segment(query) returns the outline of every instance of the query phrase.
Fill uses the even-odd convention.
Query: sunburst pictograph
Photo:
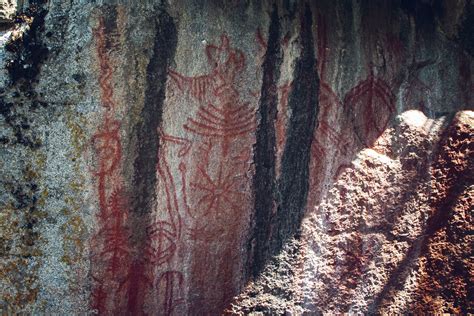
[[[201,176],[199,181],[191,182],[191,187],[195,190],[202,192],[202,196],[197,203],[197,209],[201,210],[200,215],[205,217],[212,216],[216,219],[220,218],[223,212],[236,211],[241,207],[236,203],[244,194],[237,189],[239,179],[241,176],[233,174],[231,169],[225,176],[221,165],[218,172],[214,180],[201,166],[198,169]]]

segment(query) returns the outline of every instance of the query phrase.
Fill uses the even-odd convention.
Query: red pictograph
[[[237,170],[248,170],[248,166],[252,163],[252,148],[244,148],[239,152],[238,152],[231,158],[232,162],[232,166]]]
[[[106,185],[118,167],[122,157],[122,151],[119,132],[120,126],[118,121],[105,118],[104,124],[100,128],[98,132],[94,134],[90,142],[90,146],[95,154],[97,161],[97,165],[95,170],[93,170],[94,175],[98,177],[98,184],[99,202],[100,210],[103,212],[107,210],[107,194]]]
[[[179,165],[179,170],[181,178],[181,190],[183,202],[185,208],[186,214],[193,218],[194,216],[189,205],[187,195],[187,168],[186,166],[182,161]]]
[[[395,110],[395,98],[388,84],[380,78],[375,77],[372,70],[367,79],[363,80],[356,86],[345,96],[344,103],[346,113],[351,113],[351,119],[355,134],[362,145],[366,147],[371,147],[374,141],[380,136],[387,126]]]
[[[319,102],[319,108],[317,122],[317,126],[314,132],[313,140],[311,148],[310,177],[310,187],[308,201],[308,206],[313,207],[317,204],[325,190],[325,184],[332,180],[332,175],[338,172],[336,170],[341,163],[341,157],[350,150],[346,145],[351,137],[343,127],[341,119],[343,110],[342,103],[339,98],[331,88],[329,84],[322,80],[320,81]]]
[[[194,77],[186,77],[172,70],[169,70],[169,75],[172,80],[176,85],[180,91],[188,91],[192,97],[196,99],[200,102],[203,102],[208,100],[207,92],[209,89],[213,89],[214,82],[209,75],[205,75]]]
[[[97,52],[99,63],[99,84],[101,92],[101,104],[104,110],[103,123],[90,141],[90,146],[95,154],[97,161],[96,167],[92,174],[97,177],[99,204],[99,211],[97,215],[99,229],[92,238],[92,259],[94,263],[92,273],[95,284],[92,292],[93,302],[93,307],[100,314],[112,313],[117,307],[115,303],[121,291],[118,287],[113,287],[118,279],[127,278],[130,261],[130,247],[125,226],[128,215],[128,202],[122,187],[122,181],[119,168],[122,160],[122,150],[120,134],[120,122],[114,118],[116,105],[113,96],[113,91],[111,83],[112,71],[109,60],[108,44],[110,40],[106,32],[104,18],[100,17],[98,27],[94,30],[97,46]]]
[[[192,97],[200,102],[207,103],[212,101],[214,97],[227,93],[234,83],[236,75],[243,70],[245,63],[245,57],[242,51],[230,47],[229,42],[229,37],[224,33],[221,37],[221,45],[206,45],[206,55],[209,63],[213,69],[211,73],[193,77],[187,77],[173,70],[169,69],[169,75],[173,82],[181,92],[189,92]]]
[[[255,129],[254,112],[247,103],[242,105],[235,109],[232,108],[230,104],[224,104],[223,108],[219,108],[212,104],[200,107],[197,114],[197,118],[189,118],[187,123],[184,126],[185,129],[198,135],[212,137],[233,137],[249,133]]]
[[[157,283],[158,295],[163,314],[168,316],[173,314],[177,306],[185,302],[182,297],[184,278],[182,273],[178,271],[166,271],[159,276]]]
[[[143,307],[147,290],[153,288],[153,283],[148,275],[146,263],[142,260],[134,260],[130,265],[126,277],[115,276],[116,280],[119,283],[118,288],[118,295],[116,295],[116,303],[115,314],[121,314],[126,309],[127,314],[134,315],[143,314]],[[118,307],[120,303],[127,306]]]
[[[336,128],[340,127],[340,117],[342,109],[342,104],[338,96],[333,91],[327,82],[321,81],[320,84],[319,102],[318,125],[315,131],[314,140],[312,146],[313,155],[321,157],[320,156],[324,154],[324,150],[327,146],[334,147],[338,150],[342,150],[342,148],[344,137]]]
[[[230,169],[227,174],[223,174],[223,166],[221,165],[216,177],[213,179],[206,171],[199,167],[199,171],[201,174],[201,180],[198,182],[191,182],[191,187],[202,192],[203,193],[197,203],[197,208],[203,210],[201,214],[206,217],[211,215],[217,219],[222,215],[222,205],[231,210],[236,210],[240,209],[238,202],[243,193],[237,190],[236,186],[240,177],[239,175],[235,175]]]
[[[251,183],[248,172],[251,167],[252,147],[256,125],[255,116],[255,106],[248,100],[243,100],[240,90],[240,77],[245,68],[245,57],[242,51],[231,46],[228,36],[223,34],[218,45],[210,44],[204,49],[211,69],[209,73],[192,77],[187,76],[170,69],[170,88],[187,97],[182,101],[191,102],[196,108],[183,124],[183,131],[188,134],[184,137],[171,136],[162,130],[161,137],[167,143],[178,146],[178,153],[174,164],[169,165],[172,171],[168,177],[163,157],[160,158],[162,172],[167,180],[170,193],[167,199],[174,209],[174,195],[180,198],[178,205],[187,215],[183,222],[183,228],[193,242],[186,246],[192,253],[192,262],[189,270],[190,278],[190,286],[199,292],[199,297],[211,299],[217,293],[230,293],[226,300],[235,294],[235,278],[226,264],[217,259],[226,255],[237,257],[240,253],[237,236],[245,224],[244,216],[251,208]],[[170,314],[175,310],[176,298],[181,297],[176,292],[176,284],[183,283],[179,272],[164,274],[160,279],[158,287],[165,311]],[[200,311],[211,310],[203,306],[195,306],[196,299],[190,300],[191,308],[196,308]],[[171,194],[175,190],[174,183],[179,184],[180,193],[176,195]],[[166,232],[168,239],[175,238],[170,227]],[[217,248],[215,242],[219,239],[224,246]],[[170,175],[178,176],[174,181]],[[175,247],[180,248],[180,242]]]
[[[173,226],[168,222],[162,221],[158,221],[147,227],[147,232],[148,238],[146,247],[145,252],[145,257],[147,261],[153,264],[158,266],[163,264],[170,260],[174,254],[176,250],[176,244],[177,234]]]
[[[166,208],[168,212],[169,220],[169,225],[173,230],[179,238],[181,230],[181,219],[179,214],[178,205],[178,201],[176,195],[176,187],[173,178],[171,174],[169,165],[165,159],[163,159],[164,155],[163,155],[158,163],[158,172],[159,176],[163,183],[166,195]]]
[[[314,134],[314,138],[312,146],[312,155],[318,159],[325,155],[325,149],[329,147],[341,150],[342,145],[345,135],[336,129],[341,126],[340,121],[340,117],[342,109],[342,103],[337,95],[332,89],[329,83],[325,81],[327,60],[329,49],[327,25],[326,19],[323,15],[319,14],[317,23],[318,51],[317,61],[320,80],[319,103],[318,123]]]
[[[170,70],[169,71],[171,77],[181,91],[187,91],[202,104],[199,108],[195,117],[190,117],[184,125],[184,129],[192,133],[205,137],[222,138],[221,143],[223,155],[227,155],[232,138],[250,133],[255,129],[254,109],[250,108],[249,103],[241,103],[239,93],[236,89],[236,77],[245,67],[245,57],[242,51],[230,47],[229,38],[224,33],[221,37],[221,42],[220,46],[212,45],[207,45],[206,54],[208,61],[213,69],[211,73],[195,77],[187,77]]]
[[[178,157],[182,157],[186,155],[190,150],[192,145],[192,143],[190,140],[183,138],[169,135],[163,132],[161,128],[157,131],[160,136],[160,140],[164,141],[163,147],[167,149],[167,143],[171,143],[177,145],[181,147],[178,153]]]
[[[311,150],[312,156],[310,167],[311,176],[310,181],[309,206],[317,205],[327,191],[325,184],[335,181],[343,170],[349,167],[347,161],[351,160],[353,155],[360,146],[370,147],[386,128],[395,110],[395,99],[388,84],[380,78],[376,77],[372,71],[366,79],[361,81],[346,94],[343,102],[333,90],[329,81],[326,81],[328,59],[330,51],[327,26],[325,18],[321,14],[318,18],[317,34],[318,38],[318,69],[320,77],[319,106],[318,117]],[[403,54],[403,49],[394,38],[390,38],[391,42],[389,49],[391,54]]]
[[[124,229],[125,223],[127,218],[127,214],[126,210],[127,202],[123,197],[122,189],[119,187],[112,193],[107,204],[108,213],[100,213],[98,217],[102,223],[102,226],[95,237],[100,239],[104,246],[100,253],[101,259],[107,262],[106,270],[116,275],[120,272],[122,264],[130,253],[127,236]]]
[[[169,261],[173,256],[177,248],[176,243],[180,237],[182,228],[182,220],[179,211],[178,199],[176,193],[176,185],[166,158],[168,154],[168,143],[176,144],[181,147],[178,153],[179,157],[185,156],[190,149],[191,142],[183,138],[176,137],[165,134],[161,129],[159,133],[163,142],[159,154],[157,166],[158,182],[158,194],[164,194],[166,203],[163,205],[158,205],[154,213],[155,217],[154,221],[147,228],[147,234],[148,238],[145,251],[145,257],[147,261],[156,266],[159,266]],[[164,205],[164,209],[160,208]]]
[[[93,275],[92,276],[93,281],[97,284],[94,288],[93,292],[91,294],[92,301],[91,306],[93,310],[94,311],[98,313],[96,314],[104,314],[106,311],[106,303],[109,296],[108,295],[109,291],[103,283],[102,278],[98,278]]]
[[[242,148],[236,147],[234,142],[237,138],[244,139],[255,130],[255,111],[248,102],[242,102],[236,84],[237,76],[245,67],[245,57],[241,51],[230,46],[228,37],[224,33],[221,37],[220,46],[210,45],[206,46],[206,56],[213,69],[212,73],[207,75],[188,78],[189,83],[203,77],[211,79],[213,83],[206,87],[205,96],[211,95],[212,99],[200,105],[194,117],[189,117],[183,127],[187,131],[202,138],[197,142],[197,149],[193,154],[198,156],[196,168],[188,187],[185,175],[186,169],[185,165],[181,165],[180,170],[182,177],[182,188],[191,190],[194,202],[192,206],[197,211],[189,211],[203,217],[212,216],[216,221],[222,212],[227,213],[234,208],[239,209],[234,203],[235,196],[243,193],[236,191],[233,186],[239,172],[232,169],[230,164],[223,163],[229,156],[236,157],[242,152]],[[220,147],[220,163],[216,166],[218,171],[214,178],[208,167],[211,157]],[[184,190],[183,195],[186,199],[186,208],[190,209],[188,195]],[[191,85],[191,95],[193,93]]]
[[[207,165],[210,163],[211,155],[215,148],[216,148],[215,144],[215,140],[211,138],[203,138],[200,143],[198,143],[197,149],[197,153],[199,156],[201,165]]]

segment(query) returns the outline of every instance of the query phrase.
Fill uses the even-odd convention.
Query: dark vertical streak
[[[269,32],[268,45],[263,66],[263,81],[259,108],[260,122],[257,129],[254,161],[256,168],[254,180],[255,200],[255,214],[253,235],[251,241],[251,265],[254,278],[260,273],[268,259],[279,252],[286,240],[299,233],[301,221],[305,210],[309,185],[308,179],[311,146],[318,110],[319,79],[317,72],[312,31],[312,13],[307,5],[301,19],[301,31],[300,38],[302,47],[300,56],[295,65],[293,85],[288,104],[291,114],[288,124],[285,149],[282,155],[281,172],[280,178],[276,180],[275,162],[276,154],[275,125],[278,98],[276,87],[280,74],[281,56],[279,41],[280,34],[277,10],[274,7]]]
[[[173,19],[165,12],[160,15],[156,24],[156,33],[154,42],[153,53],[147,68],[145,99],[145,103],[140,116],[141,120],[135,127],[135,132],[137,144],[137,154],[134,164],[134,171],[133,186],[135,198],[133,202],[132,211],[138,214],[148,213],[154,196],[156,180],[156,170],[159,147],[159,136],[157,130],[161,123],[165,93],[168,66],[175,53],[177,38],[176,30]]]
[[[279,69],[282,61],[279,39],[280,37],[280,27],[278,17],[278,10],[274,5],[269,28],[268,44],[263,65],[263,78],[258,113],[260,120],[256,133],[256,142],[254,150],[255,174],[253,182],[255,197],[255,215],[253,235],[251,242],[254,246],[250,253],[251,261],[249,266],[252,267],[252,273],[255,277],[262,269],[268,253],[268,246],[271,235],[271,219],[274,206],[275,172],[275,152],[276,146],[274,122],[275,124],[278,99],[277,90],[277,85],[280,73]]]
[[[286,240],[299,232],[301,221],[305,210],[309,185],[308,180],[311,145],[318,111],[319,78],[317,72],[312,31],[312,12],[307,4],[303,15],[302,15],[300,40],[302,45],[301,54],[295,66],[293,85],[288,104],[291,114],[289,122],[285,148],[282,155],[281,176],[278,182],[278,190],[279,194],[278,201],[279,206],[276,216],[276,235],[272,239],[274,249],[280,249]]]
[[[159,142],[158,129],[162,121],[163,105],[165,98],[165,92],[168,68],[170,61],[174,56],[177,42],[177,32],[172,17],[163,11],[157,18],[153,50],[153,54],[147,67],[145,101],[140,117],[140,121],[134,128],[134,133],[136,137],[136,156],[133,167],[133,171],[131,215],[129,226],[131,230],[131,240],[136,256],[133,260],[129,278],[127,312],[133,315],[141,315],[143,305],[142,301],[147,284],[145,263],[141,257],[147,240],[146,229],[155,196],[156,178],[156,167],[158,162]]]

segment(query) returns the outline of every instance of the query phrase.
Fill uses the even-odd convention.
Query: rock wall
[[[17,2],[15,14],[0,13],[0,123],[1,186],[0,205],[0,310],[6,313],[198,315],[232,314],[435,313],[472,314],[472,233],[474,122],[472,81],[474,6],[470,1],[191,1],[58,1],[32,0]]]

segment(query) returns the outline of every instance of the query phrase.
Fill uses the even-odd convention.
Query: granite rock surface
[[[88,314],[124,315],[311,314],[473,313],[472,284],[474,118],[473,93],[473,45],[474,5],[471,0],[413,1],[199,1],[195,0],[143,1],[67,1],[2,1],[0,12],[0,308],[3,313],[83,315]],[[4,12],[14,6],[14,12],[4,21]]]

